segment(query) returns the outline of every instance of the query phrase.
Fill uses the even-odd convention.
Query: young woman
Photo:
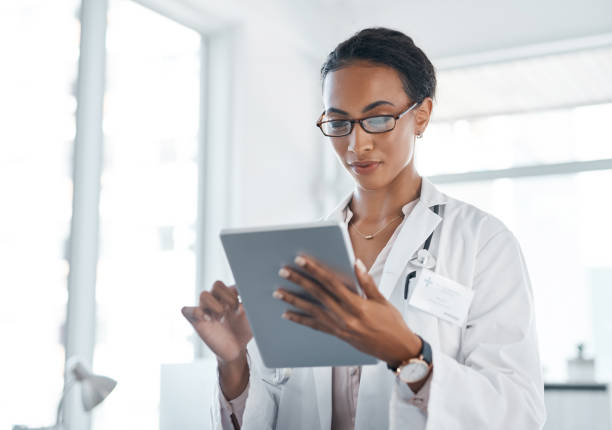
[[[346,223],[356,258],[355,272],[365,297],[347,290],[333,274],[307,256],[296,256],[296,262],[320,283],[311,282],[285,266],[278,273],[307,290],[325,305],[319,308],[279,288],[273,295],[296,308],[281,315],[292,321],[336,336],[380,360],[378,365],[359,367],[268,369],[263,366],[235,287],[228,287],[219,281],[201,294],[199,306],[183,308],[183,313],[218,359],[219,403],[212,406],[213,428],[286,429],[537,429],[543,427],[545,412],[530,283],[521,251],[515,237],[500,221],[477,208],[442,194],[415,170],[415,141],[425,133],[431,114],[436,81],[433,65],[407,35],[389,29],[375,28],[361,31],[335,48],[322,67],[324,111],[316,124],[332,143],[339,160],[355,181],[355,188],[328,217]],[[415,288],[429,297],[413,298]],[[427,275],[421,286],[419,274]]]

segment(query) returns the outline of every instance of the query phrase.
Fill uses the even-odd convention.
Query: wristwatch
[[[431,367],[432,361],[432,351],[430,345],[417,334],[422,343],[422,346],[417,357],[406,360],[395,366],[387,364],[387,367],[395,373],[402,382],[410,384],[421,380],[427,376]]]

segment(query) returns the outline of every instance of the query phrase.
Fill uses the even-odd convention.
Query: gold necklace
[[[355,224],[352,224],[352,226],[357,233],[364,238],[364,239],[369,240],[373,238],[379,233],[383,231],[385,229],[393,222],[403,216],[403,214],[402,214],[389,221],[387,224],[377,231],[373,233],[368,235],[364,234],[358,230]]]

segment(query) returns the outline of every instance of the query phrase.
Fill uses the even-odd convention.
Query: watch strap
[[[423,339],[418,335],[417,336],[421,339],[422,343],[422,347],[419,355],[423,357],[423,360],[427,362],[428,365],[431,365],[433,360],[432,353],[432,349],[430,344]]]

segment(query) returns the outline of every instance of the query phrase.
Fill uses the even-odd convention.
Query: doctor
[[[302,254],[295,261],[319,282],[311,282],[285,266],[278,274],[303,287],[325,305],[319,308],[279,288],[273,296],[292,305],[293,310],[281,315],[289,320],[338,337],[380,360],[376,366],[269,369],[263,366],[235,287],[216,281],[211,290],[201,293],[199,306],[183,308],[183,313],[217,357],[219,380],[212,415],[214,429],[466,429],[503,429],[522,430],[543,428],[545,413],[531,286],[521,250],[514,235],[496,218],[470,205],[447,196],[418,174],[415,165],[415,141],[427,130],[437,80],[431,62],[409,37],[392,29],[376,28],[363,30],[334,48],[322,68],[324,112],[316,123],[332,144],[339,160],[355,181],[354,191],[342,201],[327,219],[338,219],[347,226],[356,258],[355,273],[364,294],[354,294],[320,263]]]

